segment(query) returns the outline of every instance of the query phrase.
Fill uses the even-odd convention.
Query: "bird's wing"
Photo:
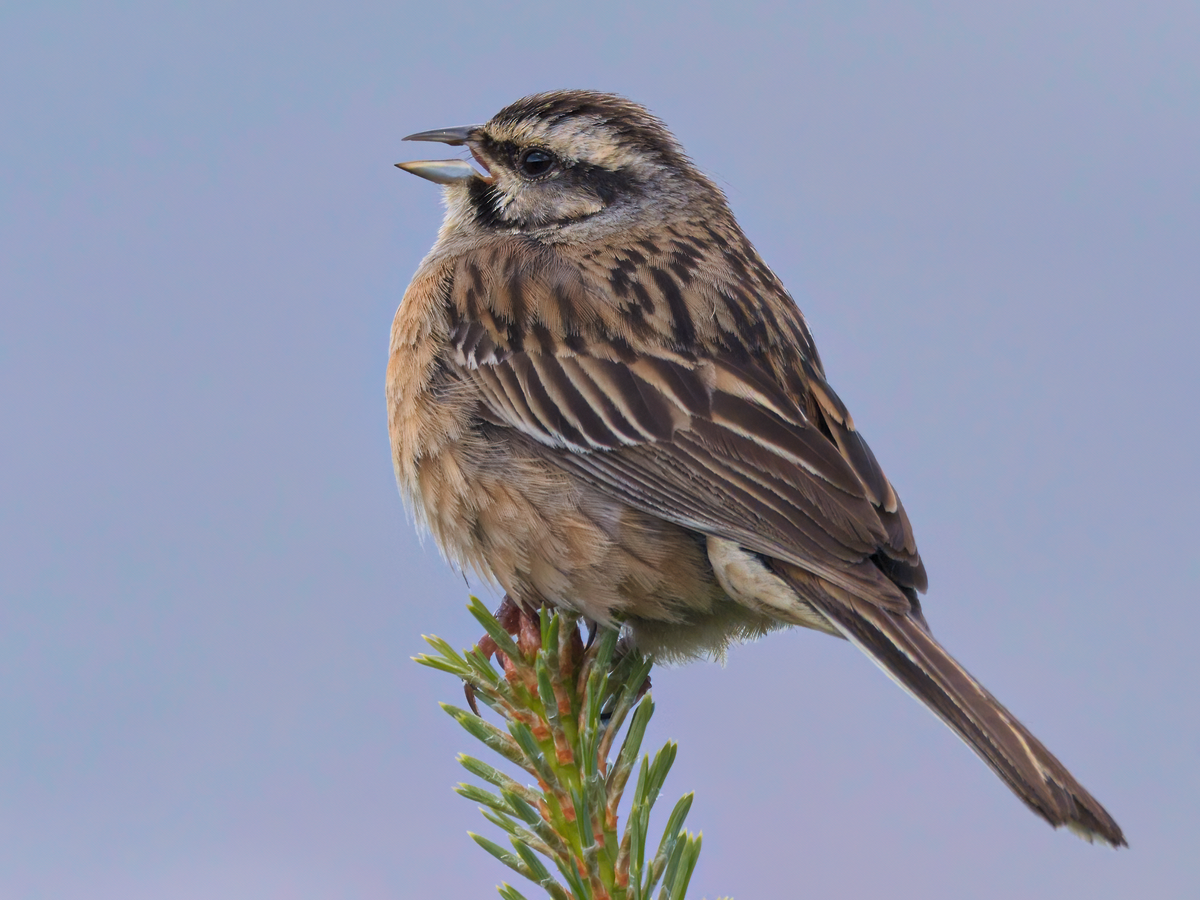
[[[689,357],[658,348],[623,359],[603,345],[588,345],[589,352],[560,349],[557,353],[499,350],[491,329],[481,322],[459,321],[450,337],[456,365],[478,388],[483,401],[482,417],[495,424],[515,429],[539,445],[548,459],[635,507],[697,531],[733,540],[750,550],[788,562],[894,611],[907,611],[911,603],[902,588],[925,589],[924,573],[903,507],[833,390],[814,372],[811,377],[822,421],[815,423],[751,360]]]

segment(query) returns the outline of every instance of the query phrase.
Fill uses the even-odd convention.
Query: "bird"
[[[435,243],[410,281],[392,324],[386,379],[389,433],[397,482],[408,507],[451,562],[498,585],[515,608],[565,607],[606,628],[619,625],[637,648],[664,662],[721,656],[729,646],[793,625],[847,639],[955,732],[1030,809],[1049,823],[1112,847],[1127,846],[1120,826],[1057,759],[934,638],[921,608],[928,578],[903,504],[827,377],[804,315],[737,224],[722,190],[695,165],[663,122],[645,107],[612,93],[565,89],[527,96],[502,109],[484,124],[422,131],[404,139],[465,148],[464,158],[408,161],[396,166],[442,186],[445,215]]]

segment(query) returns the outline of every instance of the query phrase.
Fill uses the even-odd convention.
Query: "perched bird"
[[[644,108],[612,94],[561,90],[523,98],[482,124],[423,132],[406,138],[467,147],[479,169],[464,159],[406,162],[398,167],[444,186],[446,216],[435,245],[421,264],[393,321],[387,377],[389,427],[397,479],[406,500],[452,561],[499,584],[518,608],[561,605],[604,625],[621,620],[638,646],[663,660],[720,654],[728,644],[792,624],[847,638],[940,718],[1037,814],[1090,840],[1125,846],[1121,828],[1052,754],[933,638],[917,599],[928,583],[905,509],[842,402],[829,384],[805,320],[784,286],[744,236],[719,189],[695,167],[663,123]]]

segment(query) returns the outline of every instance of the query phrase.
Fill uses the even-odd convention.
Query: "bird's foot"
[[[537,610],[527,609],[515,602],[506,594],[502,602],[493,615],[507,633],[513,636],[522,655],[532,657],[541,646],[541,624]],[[508,672],[511,665],[506,655],[500,651],[496,643],[490,636],[486,634],[476,643],[485,660],[491,660],[494,656]],[[464,684],[466,699],[473,713],[480,714],[473,686],[469,684]]]

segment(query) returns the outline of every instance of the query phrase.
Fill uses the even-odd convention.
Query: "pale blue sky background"
[[[648,103],[726,191],[745,229],[806,310],[834,383],[907,503],[932,580],[925,607],[935,631],[1073,770],[1123,824],[1133,848],[1116,855],[1045,827],[942,727],[848,645],[811,633],[785,633],[733,653],[728,663],[657,672],[652,740],[681,742],[669,796],[697,790],[690,822],[706,835],[694,897],[1104,898],[1200,896],[1200,563],[1196,524],[1200,298],[1200,9],[1193,3],[823,3],[110,3],[3,3],[0,27],[0,898],[78,900],[488,897],[506,873],[464,836],[487,825],[451,791],[468,739],[435,705],[460,695],[454,682],[409,662],[427,632],[466,646],[479,632],[463,609],[468,589],[412,531],[392,483],[381,385],[391,316],[441,217],[436,188],[391,167],[423,153],[399,138],[416,130],[470,123],[535,90],[591,86]]]

